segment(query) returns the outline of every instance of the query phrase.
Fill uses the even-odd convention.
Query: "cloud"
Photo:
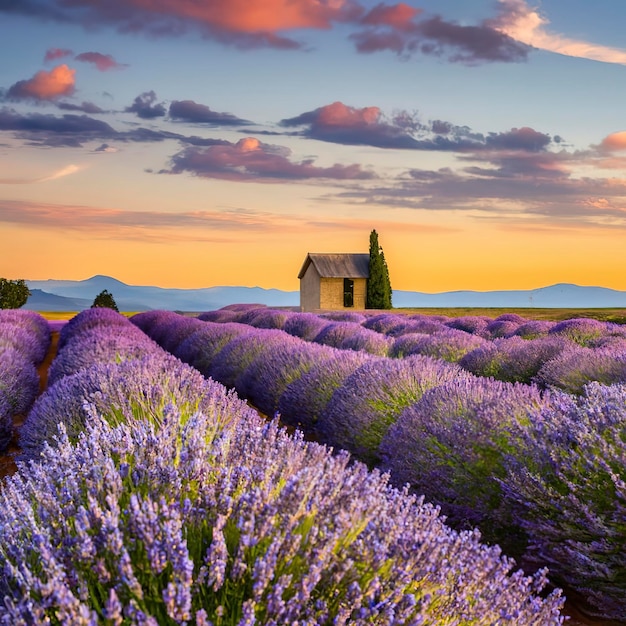
[[[57,107],[62,110],[71,111],[76,111],[85,113],[90,114],[100,114],[106,112],[98,106],[93,103],[83,101],[81,105],[65,102],[61,102],[57,103]]]
[[[229,113],[223,113],[212,111],[208,106],[189,100],[175,101],[170,104],[169,111],[170,118],[177,120],[194,123],[227,126],[234,126],[252,124],[247,120],[241,119]]]
[[[564,55],[598,61],[607,63],[626,64],[626,49],[614,48],[573,38],[551,31],[547,28],[550,22],[548,18],[540,14],[537,9],[530,8],[525,0],[499,0],[500,7],[498,16],[488,22],[493,28],[520,42],[539,49]]]
[[[300,48],[301,44],[279,33],[299,29],[329,29],[334,23],[353,20],[362,15],[364,11],[356,0],[335,0],[322,2],[315,0],[215,0],[200,3],[196,0],[108,0],[104,3],[94,0],[74,0],[70,3],[63,0],[22,0],[0,4],[0,10],[23,14],[40,19],[82,24],[85,28],[92,28],[97,25],[112,25],[124,33],[141,32],[157,36],[179,36],[195,31],[223,42],[243,47]]]
[[[65,114],[59,117],[50,114],[32,113],[23,115],[8,107],[2,107],[0,111],[0,131],[14,132],[17,137],[37,145],[51,147],[79,147],[90,141],[151,142],[174,140],[185,144],[197,146],[229,145],[228,141],[194,136],[187,136],[171,132],[148,129],[139,127],[128,131],[118,131],[105,122],[85,115]]]
[[[53,48],[49,48],[46,52],[44,59],[45,62],[53,61],[70,56],[73,56],[73,51],[69,49]]]
[[[116,69],[122,69],[128,66],[127,65],[118,63],[111,55],[94,52],[84,52],[75,56],[75,60],[93,64],[98,70],[103,72]]]
[[[265,144],[254,138],[240,139],[236,144],[212,146],[205,149],[187,148],[172,157],[170,170],[164,170],[160,173],[178,174],[184,172],[189,172],[197,176],[235,181],[275,182],[321,179],[349,180],[360,179],[370,179],[374,177],[373,173],[362,170],[360,165],[344,165],[336,164],[331,167],[316,167],[311,158],[297,163],[290,160],[291,153],[289,149]]]
[[[618,152],[626,150],[626,131],[619,131],[611,134],[604,138],[598,147],[601,152],[608,153]]]
[[[155,104],[157,97],[154,91],[152,90],[138,95],[134,100],[132,105],[124,109],[127,112],[135,113],[139,117],[143,119],[152,119],[165,116],[166,112],[164,104],[162,103]]]
[[[46,176],[37,178],[22,178],[4,179],[0,178],[0,184],[31,184],[45,182],[55,180],[75,173],[84,168],[81,166],[71,164],[63,168]]]
[[[384,115],[378,107],[353,108],[338,101],[291,118],[280,120],[280,126],[288,128],[304,127],[296,134],[312,139],[346,145],[366,145],[383,148],[466,153],[475,153],[494,150],[513,150],[533,152],[543,151],[562,140],[558,136],[552,137],[528,127],[514,128],[506,132],[485,134],[472,132],[469,128],[438,120],[431,122],[421,122],[416,114],[402,111],[389,118]]]
[[[416,53],[439,56],[447,55],[449,61],[473,65],[485,62],[518,62],[527,59],[529,47],[522,42],[516,41],[506,33],[493,27],[487,20],[478,25],[463,25],[445,20],[439,15],[421,19],[422,11],[401,3],[391,6],[379,4],[360,20],[365,29],[350,35],[360,53],[370,53],[388,50],[406,58]]]
[[[7,93],[8,99],[15,100],[25,99],[46,100],[53,100],[62,96],[68,96],[73,94],[75,89],[75,70],[69,68],[65,63],[55,67],[49,72],[42,70],[36,73],[31,79],[19,81],[10,87]]]
[[[329,142],[350,145],[369,145],[383,148],[418,149],[419,142],[406,131],[406,119],[399,118],[399,121],[387,121],[378,107],[355,108],[339,102],[335,102],[292,118],[280,120],[280,125],[284,127],[306,127],[300,134],[309,138]]]

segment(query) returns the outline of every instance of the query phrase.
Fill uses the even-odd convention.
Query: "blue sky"
[[[307,252],[367,252],[369,230],[377,228],[390,268],[394,288],[424,290],[535,288],[562,281],[626,289],[626,263],[622,252],[626,219],[626,124],[624,118],[626,55],[622,32],[626,9],[614,1],[494,0],[384,3],[361,0],[107,0],[7,0],[0,7],[0,181],[0,276],[31,279],[78,279],[105,273],[133,284],[191,287],[231,284],[296,289],[298,269]]]

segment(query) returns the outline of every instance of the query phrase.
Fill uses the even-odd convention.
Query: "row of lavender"
[[[626,381],[626,328],[622,325],[583,318],[555,322],[527,320],[516,314],[505,314],[495,319],[479,316],[449,318],[444,316],[408,315],[389,313],[367,315],[354,312],[337,312],[318,315],[271,309],[257,305],[240,306],[202,313],[198,318],[206,321],[246,323],[254,327],[279,329],[306,340],[344,349],[361,350],[380,356],[402,357],[419,354],[454,362],[474,374],[511,382],[534,382],[543,388],[554,387],[573,393],[581,393],[585,384],[593,380],[609,384]]]
[[[42,316],[35,312],[24,310],[0,310],[0,453],[6,450],[13,438],[13,417],[27,413],[39,391],[39,377],[36,366],[43,361],[50,345],[51,335],[48,324]]]
[[[579,397],[556,390],[546,391],[534,386],[473,376],[458,365],[420,355],[396,359],[305,342],[281,330],[256,328],[242,323],[204,321],[158,310],[135,315],[131,320],[172,353],[204,374],[232,388],[269,416],[278,411],[284,423],[295,425],[327,444],[349,451],[359,459],[389,471],[395,485],[409,484],[413,492],[440,506],[451,524],[458,528],[479,527],[488,541],[502,544],[506,552],[524,560],[529,568],[548,564],[554,580],[580,592],[594,612],[613,619],[625,618],[626,582],[621,574],[626,570],[626,444],[626,385],[606,386],[590,382]]]
[[[23,454],[18,473],[4,481],[0,498],[1,623],[10,624],[188,624],[205,625],[288,624],[475,624],[562,625],[560,591],[543,598],[544,574],[526,577],[497,548],[484,546],[475,532],[456,533],[444,524],[435,508],[389,485],[385,476],[349,462],[346,454],[333,455],[324,446],[288,436],[275,422],[267,423],[231,392],[165,352],[123,316],[107,309],[90,309],[74,317],[61,331],[59,352],[50,369],[50,385],[31,409],[22,431]]]

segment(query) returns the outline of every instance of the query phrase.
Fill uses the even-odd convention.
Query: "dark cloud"
[[[194,123],[224,126],[237,126],[251,124],[250,121],[241,119],[229,113],[224,113],[212,111],[208,106],[197,103],[191,100],[184,100],[182,101],[172,101],[169,108],[169,117],[176,120]]]
[[[128,66],[127,65],[118,63],[111,55],[97,52],[84,52],[75,56],[75,60],[92,64],[99,70],[103,72],[116,69],[122,69]]]
[[[416,18],[422,12],[400,4],[393,7],[379,5],[360,21],[366,26],[365,30],[350,35],[360,53],[370,53],[388,50],[406,58],[416,53],[446,57],[449,61],[472,65],[487,62],[518,62],[526,60],[530,47],[517,41],[490,25],[489,21],[484,21],[478,25],[462,25],[445,20],[439,15],[423,19]]]
[[[419,142],[407,132],[408,117],[398,116],[396,120],[387,121],[378,107],[368,107],[359,109],[348,106],[340,102],[335,103],[307,112],[295,117],[281,120],[280,125],[284,127],[306,127],[300,134],[309,138],[335,143],[350,145],[368,145],[384,148],[419,149]],[[414,116],[411,123],[416,124]]]
[[[427,123],[421,123],[416,113],[400,112],[388,119],[378,107],[353,108],[340,102],[336,102],[301,114],[295,117],[281,120],[279,125],[285,128],[301,128],[296,134],[312,139],[347,145],[366,145],[382,148],[468,153],[496,150],[506,150],[536,152],[544,151],[554,143],[562,141],[560,137],[554,138],[527,127],[512,129],[508,132],[483,134],[474,132],[467,126],[459,126],[440,120]]]
[[[79,147],[91,141],[143,142],[147,143],[174,140],[188,145],[201,146],[229,145],[229,141],[193,136],[186,136],[176,133],[142,128],[138,128],[128,131],[118,131],[105,122],[90,117],[86,115],[65,114],[59,117],[50,114],[32,113],[23,115],[10,108],[5,107],[0,110],[0,131],[13,132],[20,138],[36,145],[55,147],[71,146]]]
[[[46,52],[44,59],[45,62],[53,61],[70,56],[73,56],[74,52],[70,49],[50,48]]]
[[[336,164],[330,167],[317,167],[311,158],[297,163],[290,160],[291,151],[285,148],[265,144],[256,139],[246,138],[232,144],[209,147],[203,150],[196,147],[186,149],[173,156],[171,160],[171,169],[160,172],[174,174],[189,172],[197,176],[237,181],[274,182],[320,179],[350,180],[359,179],[370,179],[374,177],[372,173],[362,170],[360,165],[342,165]]]
[[[61,102],[56,105],[60,110],[71,111],[76,111],[81,112],[92,115],[93,114],[101,114],[105,112],[105,111],[93,103],[83,101],[81,105],[65,102]]]
[[[164,103],[156,103],[157,97],[154,91],[152,90],[138,95],[134,100],[132,105],[125,108],[126,112],[134,113],[142,119],[154,119],[160,117],[164,117],[166,114],[166,109]]]

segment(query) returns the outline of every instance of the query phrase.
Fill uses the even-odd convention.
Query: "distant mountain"
[[[299,292],[288,292],[275,289],[265,289],[258,287],[213,287],[197,289],[169,289],[151,286],[132,286],[110,277],[98,275],[89,279],[80,281],[59,280],[25,281],[34,295],[30,297],[24,308],[36,310],[59,310],[78,311],[90,307],[94,299],[101,291],[106,290],[112,294],[120,311],[139,311],[151,309],[159,309],[201,312],[218,309],[229,304],[238,303],[257,303],[272,306],[299,306]],[[45,308],[50,300],[42,301],[41,292],[68,299],[67,308]],[[57,299],[55,306],[64,306]],[[40,292],[35,298],[36,290]]]
[[[299,306],[299,292],[255,287],[231,287],[225,286],[196,289],[170,289],[151,286],[132,286],[110,277],[98,275],[86,280],[78,281],[60,280],[26,281],[32,294],[24,308],[41,311],[79,311],[91,306],[96,295],[105,289],[112,293],[120,311],[136,311],[159,309],[195,312],[214,310],[230,304],[241,303],[257,303],[272,307]],[[489,291],[457,291],[431,294],[418,292],[394,290],[393,295],[393,307],[440,308],[459,307],[529,308],[626,308],[626,292],[601,287],[581,286],[570,284],[558,284],[533,290]]]
[[[601,287],[583,286],[563,283],[531,290],[491,291],[484,292],[470,291],[458,291],[430,294],[415,292],[393,291],[393,307],[438,307],[445,308],[452,307],[537,308],[615,308],[626,307],[626,292]]]

